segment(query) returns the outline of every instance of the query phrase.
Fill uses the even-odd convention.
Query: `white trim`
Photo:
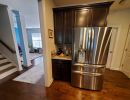
[[[19,14],[21,25],[22,33],[23,37],[24,41],[23,39],[25,51],[26,55],[27,65],[29,67],[32,65],[31,62],[29,54],[29,50],[28,43],[27,34],[25,21],[24,16],[23,17],[22,13],[19,12]]]
[[[13,25],[13,13],[9,8],[8,10],[10,21],[12,32],[12,34],[14,42],[16,54],[17,64],[17,66],[16,66],[18,70],[19,71],[23,70],[21,61],[19,52],[16,40],[16,36],[15,31]]]
[[[126,71],[124,71],[122,70],[123,73],[129,78],[130,78],[130,72]]]
[[[125,41],[124,47],[122,55],[120,63],[120,68],[119,66],[121,72],[122,70],[122,65],[124,62],[124,57],[125,51],[124,50],[125,50],[128,37],[127,37],[130,33],[129,34],[130,30],[130,25],[129,25],[126,38]]]
[[[115,70],[120,71],[120,69],[118,68],[113,67],[109,69],[111,70]]]
[[[114,57],[115,50],[117,46],[118,41],[120,32],[121,32],[121,25],[115,25],[117,24],[113,25],[115,24],[111,25],[107,25],[109,26],[107,27],[118,28],[118,32],[116,33],[116,37],[115,44],[113,50],[113,55],[112,55],[110,67],[108,67],[109,69],[114,70],[118,70],[119,71],[120,70],[120,66],[116,66],[116,67],[113,65],[114,63],[113,59]]]
[[[40,29],[40,27],[26,27],[26,29]]]
[[[126,67],[121,65],[124,64],[124,61],[127,53],[126,53],[125,49],[127,49],[129,44],[130,38],[130,25],[129,25],[127,33],[127,36],[125,41],[125,45],[123,51],[122,57],[120,65],[120,71],[124,73],[124,74],[130,78],[130,72],[126,71],[125,71],[124,67]]]
[[[48,79],[48,83],[45,84],[46,87],[50,87],[53,82],[53,81],[52,77],[49,81]]]

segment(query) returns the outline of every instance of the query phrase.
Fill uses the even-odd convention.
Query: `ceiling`
[[[123,9],[130,8],[130,0],[123,0],[123,1],[120,5],[119,3],[121,0],[54,0],[54,2],[56,6],[56,7],[61,6],[75,5],[86,4],[96,3],[110,1],[115,1],[111,7],[112,10]]]
[[[40,27],[39,16],[38,8],[38,4],[37,0],[0,0],[0,4],[2,4],[7,5],[10,10],[16,10],[20,12],[20,15],[24,17],[26,26],[28,28],[39,28]]]

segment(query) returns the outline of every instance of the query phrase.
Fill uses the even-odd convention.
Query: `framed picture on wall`
[[[49,29],[48,28],[48,32],[49,38],[53,38],[53,30]]]

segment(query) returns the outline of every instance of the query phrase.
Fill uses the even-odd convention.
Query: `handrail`
[[[0,39],[0,43],[4,46],[12,53],[16,53],[16,51],[12,50],[8,45],[1,40]]]

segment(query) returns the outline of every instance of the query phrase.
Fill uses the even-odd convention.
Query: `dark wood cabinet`
[[[55,37],[55,43],[59,45],[66,44],[72,44],[72,39],[73,25],[73,14],[71,10],[62,10],[64,11],[60,10],[54,10],[54,31],[55,35],[54,33]]]
[[[55,11],[54,14],[54,31],[55,35],[54,33],[55,39],[55,43],[59,45],[62,45],[63,44],[63,40],[64,26],[64,13],[61,11]]]
[[[74,19],[73,15],[73,11],[69,10],[65,10],[64,13],[64,20],[63,18],[64,22],[64,34],[63,39],[64,37],[63,42],[65,44],[72,44],[72,37],[73,31],[73,27],[74,23],[73,25],[74,22],[73,17]]]
[[[81,6],[73,6],[67,7],[55,8],[53,9],[54,15],[54,28],[55,42],[57,45],[64,44],[72,44],[72,40],[75,26],[76,27],[102,27],[107,25],[107,17],[109,10],[110,5],[114,2],[103,2],[105,3],[89,4],[91,5]]]
[[[92,10],[90,9],[86,9],[82,8],[84,9],[78,9],[73,12],[75,12],[74,15],[75,20],[74,25],[76,27],[84,27],[91,26],[92,22]]]
[[[52,68],[53,78],[56,80],[60,80],[70,82],[71,80],[71,60],[66,60],[52,59]]]
[[[92,8],[92,26],[95,27],[93,26],[98,26],[103,27],[107,25],[107,17],[109,9],[107,6],[107,8],[105,7],[99,7],[97,8]]]
[[[75,21],[74,26],[77,27],[102,27],[107,25],[107,19],[108,11],[109,9],[105,7],[97,7],[95,8],[84,8],[77,10],[75,10]]]

